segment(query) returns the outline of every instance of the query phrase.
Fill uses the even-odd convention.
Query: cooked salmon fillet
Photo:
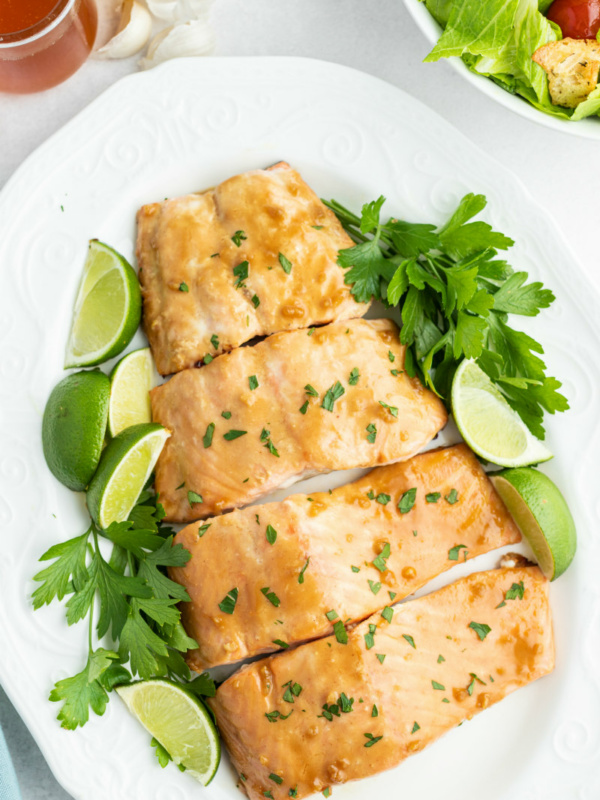
[[[223,683],[210,703],[243,788],[252,800],[271,796],[276,800],[291,797],[302,798],[329,787],[387,770],[510,693],[553,670],[554,649],[547,581],[536,566],[476,573],[434,593],[395,607],[391,623],[378,613],[349,632],[347,645],[329,637],[247,665]]]
[[[204,368],[185,370],[151,392],[153,419],[172,431],[156,466],[156,488],[168,520],[183,522],[211,516],[249,503],[308,474],[381,464],[407,459],[422,449],[446,423],[448,415],[440,399],[403,371],[404,348],[399,342],[397,326],[390,320],[355,320],[312,329],[275,334],[255,346],[241,348],[217,358]]]
[[[266,170],[254,170],[231,178],[208,191],[143,206],[138,213],[137,255],[143,300],[144,324],[158,370],[163,374],[173,373],[238,346],[256,336],[364,315],[369,305],[356,302],[344,282],[344,272],[337,264],[338,249],[354,246],[337,219],[290,165],[282,162]]]
[[[343,621],[358,622],[391,602],[406,597],[437,575],[461,561],[521,539],[519,531],[473,453],[464,444],[423,453],[405,462],[375,469],[360,480],[329,492],[293,495],[282,502],[247,508],[186,527],[175,537],[193,556],[186,566],[169,570],[170,577],[185,586],[192,601],[182,605],[182,619],[188,634],[199,643],[199,649],[188,652],[189,667],[198,671],[278,649],[277,641],[293,644],[331,634],[334,623],[325,615],[333,608]],[[219,605],[234,587],[238,593],[234,614],[223,613]],[[415,490],[414,506],[402,514],[397,504],[407,507]]]

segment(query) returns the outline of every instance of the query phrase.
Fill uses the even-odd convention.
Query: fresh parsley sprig
[[[175,680],[189,681],[190,673],[182,654],[198,645],[184,632],[177,603],[188,600],[187,590],[167,577],[166,566],[185,566],[191,555],[181,544],[173,545],[173,532],[162,523],[164,511],[151,492],[144,491],[126,522],[113,524],[103,532],[93,522],[84,534],[51,547],[39,560],[52,562],[33,577],[40,584],[31,595],[35,610],[55,600],[66,600],[66,615],[69,626],[88,617],[88,657],[84,669],[75,675],[57,682],[50,695],[50,700],[63,703],[57,717],[63,728],[74,730],[88,721],[90,708],[98,715],[103,715],[113,686],[131,681],[132,673],[144,679],[167,676]],[[203,695],[214,691],[214,684],[206,675],[186,684],[188,689]],[[107,638],[113,645],[109,648],[94,645],[94,628],[98,639]],[[103,554],[110,542],[112,547],[108,558]]]
[[[543,415],[568,410],[568,401],[559,391],[561,384],[557,379],[546,375],[542,346],[531,337],[508,324],[509,314],[535,316],[554,301],[554,295],[539,282],[527,283],[528,273],[514,270],[505,260],[498,258],[498,250],[508,250],[515,242],[482,220],[470,221],[486,207],[486,197],[470,193],[465,196],[450,219],[442,227],[390,218],[385,224],[380,220],[384,197],[365,204],[359,217],[334,200],[324,202],[333,211],[356,244],[338,252],[338,263],[346,270],[345,281],[358,301],[365,302],[374,297],[389,307],[398,307],[402,320],[401,340],[407,347],[405,369],[411,377],[417,376],[449,404],[452,379],[459,364],[465,358],[476,361],[535,436],[544,439]]]

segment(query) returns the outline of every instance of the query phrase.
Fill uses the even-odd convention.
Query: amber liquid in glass
[[[57,85],[75,72],[86,60],[93,46],[97,27],[97,14],[94,0],[0,0],[0,92],[23,93],[37,92]]]

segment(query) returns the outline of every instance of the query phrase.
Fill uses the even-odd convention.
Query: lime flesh
[[[122,358],[111,373],[111,390],[108,422],[110,435],[114,437],[123,430],[133,425],[151,422],[150,389],[156,384],[156,375],[150,349],[144,348],[130,353]]]
[[[112,522],[122,522],[128,517],[153,470],[165,442],[170,435],[161,425],[149,423],[137,425],[127,428],[110,441],[103,453],[97,470],[89,486],[87,497],[88,509],[93,520],[102,529],[107,529]]]
[[[495,487],[531,548],[542,571],[550,580],[554,580],[566,571],[573,560],[576,551],[577,541],[575,524],[565,499],[556,485],[544,474],[533,468],[506,469],[490,476]]]
[[[459,431],[471,449],[481,457],[495,464],[507,467],[520,467],[549,460],[553,456],[542,442],[533,436],[518,414],[513,410],[493,383],[474,361],[464,360],[458,368],[453,379],[451,395],[453,415]]]
[[[80,372],[64,378],[52,391],[45,407],[42,425],[42,440],[44,456],[50,470],[58,480],[72,490],[81,491],[87,487],[95,472],[100,459],[106,431],[110,388],[109,378],[98,370]]]
[[[112,248],[96,240],[91,240],[76,301],[66,355],[65,368],[96,365],[116,356],[129,344],[139,325],[141,314],[141,294],[136,274],[130,264]]]
[[[130,711],[146,729],[167,751],[175,763],[184,766],[187,773],[204,785],[209,784],[216,772],[220,761],[220,744],[217,732],[209,714],[200,701],[182,687],[168,680],[158,679],[138,682],[115,689]]]

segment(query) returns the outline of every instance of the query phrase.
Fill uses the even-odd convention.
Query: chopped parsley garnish
[[[432,680],[431,682],[434,690],[445,691],[445,686],[434,680]]]
[[[390,556],[391,548],[389,543],[385,542],[384,546],[378,556],[373,560],[372,564],[381,572],[385,572],[387,568],[387,560]]]
[[[388,606],[386,606],[382,609],[381,614],[381,616],[389,623],[391,623],[393,618],[394,610],[394,609]]]
[[[319,397],[319,393],[312,385],[308,384],[304,387],[305,392],[310,396],[317,397]]]
[[[474,688],[476,681],[483,685],[487,684],[482,680],[474,673],[470,673],[471,681],[467,688],[467,693],[468,691],[469,696],[472,696]]]
[[[280,600],[276,594],[270,590],[270,587],[263,587],[260,591],[273,606],[278,607],[280,606]]]
[[[281,712],[277,710],[270,712],[265,712],[265,715],[269,722],[275,723],[279,720],[285,720],[293,713],[294,709],[291,709],[289,713],[286,715],[281,714]]]
[[[374,703],[372,707],[371,717],[378,717],[379,715],[378,709],[376,705]]]
[[[187,496],[190,507],[196,504],[203,504],[203,499],[201,495],[193,491],[189,490]]]
[[[236,281],[234,283],[235,288],[240,288],[244,286],[243,281],[248,278],[249,268],[249,261],[244,261],[233,268],[233,274],[236,278]]]
[[[177,488],[176,486],[176,491],[181,489],[185,487],[185,482],[184,480]]]
[[[288,795],[289,797],[296,798],[298,795],[298,786],[296,785],[297,786],[289,790]]]
[[[403,634],[402,636],[408,643],[413,649],[416,649],[416,645],[414,641],[414,639],[411,635]]]
[[[228,441],[234,440],[242,436],[247,434],[247,431],[243,431],[233,429],[225,433],[223,438]]]
[[[231,418],[232,414],[230,411],[223,411],[222,413],[221,411],[221,415],[224,419],[228,419],[227,420]]]
[[[372,444],[374,444],[376,439],[377,433],[377,429],[375,423],[371,423],[366,427],[367,435],[367,441]]]
[[[375,499],[375,495],[373,491],[371,490],[367,493],[367,497],[371,500],[373,500]]]
[[[269,799],[270,800],[274,800],[272,793],[270,790],[266,790],[262,792],[264,797]]]
[[[371,649],[375,643],[374,637],[377,630],[376,625],[371,623],[369,626],[368,633],[364,635],[365,643],[367,650]]]
[[[207,530],[211,527],[212,523],[205,523],[198,528],[198,537],[201,538],[207,531]]]
[[[368,740],[364,745],[364,747],[370,747],[374,745],[382,739],[384,737],[381,735],[376,737],[374,736],[370,733],[365,733],[364,735]]]
[[[215,423],[210,423],[207,427],[205,434],[203,437],[203,444],[204,448],[210,447],[212,443],[215,427]]]
[[[179,286],[179,291],[184,292],[189,292],[189,288],[186,282],[181,282]]]
[[[393,369],[391,369],[390,372],[392,375],[392,376],[396,377],[399,375],[403,374],[404,372],[403,370]]]
[[[420,730],[420,726],[415,720],[413,727],[411,731],[411,734],[413,734]]]
[[[350,713],[353,709],[354,698],[348,698],[346,694],[342,692],[339,697],[338,704],[339,708],[342,713]]]
[[[283,782],[283,778],[282,778],[274,773],[269,774],[269,779],[276,783],[276,784],[281,785]]]
[[[292,269],[292,264],[286,256],[280,252],[278,258],[279,258],[279,262],[284,272],[289,275]]]
[[[348,635],[343,623],[341,620],[337,620],[334,624],[333,629],[335,636],[337,640],[340,644],[347,644],[348,640]]]
[[[214,334],[213,334],[210,339],[211,343],[215,350],[219,348],[219,339],[218,335]]]
[[[395,354],[390,350],[389,352],[388,350],[388,355],[389,361],[393,363],[395,360]]]
[[[326,787],[322,792],[322,794],[325,798],[329,798],[331,795],[331,791],[330,787]]]
[[[522,600],[524,596],[525,589],[523,580],[518,583],[513,583],[511,587],[505,594],[505,600],[513,600],[517,599]]]
[[[248,381],[249,379],[249,386],[250,390],[254,390],[259,387],[259,383],[256,375],[250,375]]]
[[[408,490],[403,493],[398,503],[398,508],[401,514],[406,514],[410,512],[415,505],[417,492],[417,487]]]
[[[468,626],[470,628],[474,630],[481,641],[485,640],[486,636],[491,632],[491,628],[487,624],[471,621]]]
[[[316,328],[312,327],[308,330],[307,335],[310,337],[314,333],[315,329]]]
[[[223,600],[219,603],[219,607],[224,614],[232,615],[235,609],[239,593],[237,588],[232,588],[227,594]]]
[[[326,616],[328,620],[332,622],[337,619],[338,619],[339,616],[336,611],[332,609],[333,610],[327,611],[325,616]]]
[[[338,262],[346,271],[345,280],[358,303],[377,298],[395,309],[404,322],[399,338],[406,348],[406,366],[411,378],[418,374],[422,382],[449,403],[451,382],[456,369],[465,358],[476,361],[536,437],[544,439],[543,413],[568,410],[568,401],[559,392],[560,382],[546,375],[544,362],[538,356],[544,349],[528,335],[509,326],[509,314],[535,316],[554,301],[554,295],[539,282],[527,283],[527,272],[514,272],[506,261],[497,258],[498,251],[512,247],[513,241],[482,221],[471,222],[486,206],[486,197],[469,193],[463,198],[454,214],[444,225],[416,224],[393,218],[386,221],[380,218],[384,198],[365,204],[360,215],[354,214],[336,201],[326,204],[332,209],[351,236],[360,240],[357,245],[338,251]]]
[[[456,503],[458,500],[458,493],[457,491],[454,487],[449,493],[444,496],[444,498],[448,503],[452,505]]]
[[[397,595],[397,593],[396,592],[390,591],[388,589],[388,594],[390,598],[391,601],[393,601]]]
[[[277,532],[274,527],[268,524],[266,530],[266,539],[270,545],[274,545],[277,538]]]
[[[463,549],[465,550],[465,561],[467,554],[467,546],[463,544],[458,544],[450,549],[448,552],[448,560],[457,561],[459,557],[460,550]]]
[[[299,410],[301,414],[305,415],[308,409],[309,405],[309,401],[307,399],[300,408]]]
[[[441,493],[439,492],[432,492],[434,493],[430,493],[426,494],[426,498],[425,498],[427,503],[437,503],[438,501],[441,497]]]
[[[310,562],[310,557],[308,557],[298,576],[298,583],[303,585],[304,581],[304,574],[308,567]]]
[[[381,493],[375,498],[377,502],[383,505],[387,505],[390,501],[391,500],[391,496],[389,494]]]
[[[281,457],[277,449],[270,438],[269,438],[264,442],[264,446],[268,449],[271,454],[277,457]]]
[[[437,664],[445,662],[445,659],[442,654],[438,655]]]
[[[214,358],[211,354],[207,353],[204,357],[203,359],[203,363],[206,365],[210,364],[214,359]]]
[[[383,664],[386,657],[386,654],[376,654],[376,657],[381,664]]]
[[[450,700],[446,697],[442,699],[442,702],[445,703],[450,703]],[[462,724],[462,723],[463,722],[459,723]]]
[[[240,247],[242,241],[248,238],[243,230],[237,230],[231,239],[237,247]]]
[[[351,370],[348,380],[349,385],[353,386],[357,384],[359,380],[360,376],[359,369],[356,367]]]
[[[321,407],[328,411],[333,412],[334,403],[345,394],[345,389],[339,381],[336,381],[334,385],[329,388],[324,396]]]
[[[381,583],[379,582],[375,582],[369,579],[368,578],[368,583],[372,593],[376,595],[380,590],[381,588]]]
[[[289,644],[286,642],[280,639],[275,639],[277,640],[272,640],[272,643],[275,644],[283,649],[285,649],[289,648]]]
[[[379,401],[379,403],[383,408],[387,409],[392,416],[396,418],[398,417],[398,415],[399,411],[397,407],[388,405],[388,404],[382,401]]]
[[[361,572],[360,571],[360,567],[352,565],[351,568],[352,572],[357,573]]]
[[[260,304],[260,299],[257,294],[254,294],[251,299],[252,304],[257,309]]]

